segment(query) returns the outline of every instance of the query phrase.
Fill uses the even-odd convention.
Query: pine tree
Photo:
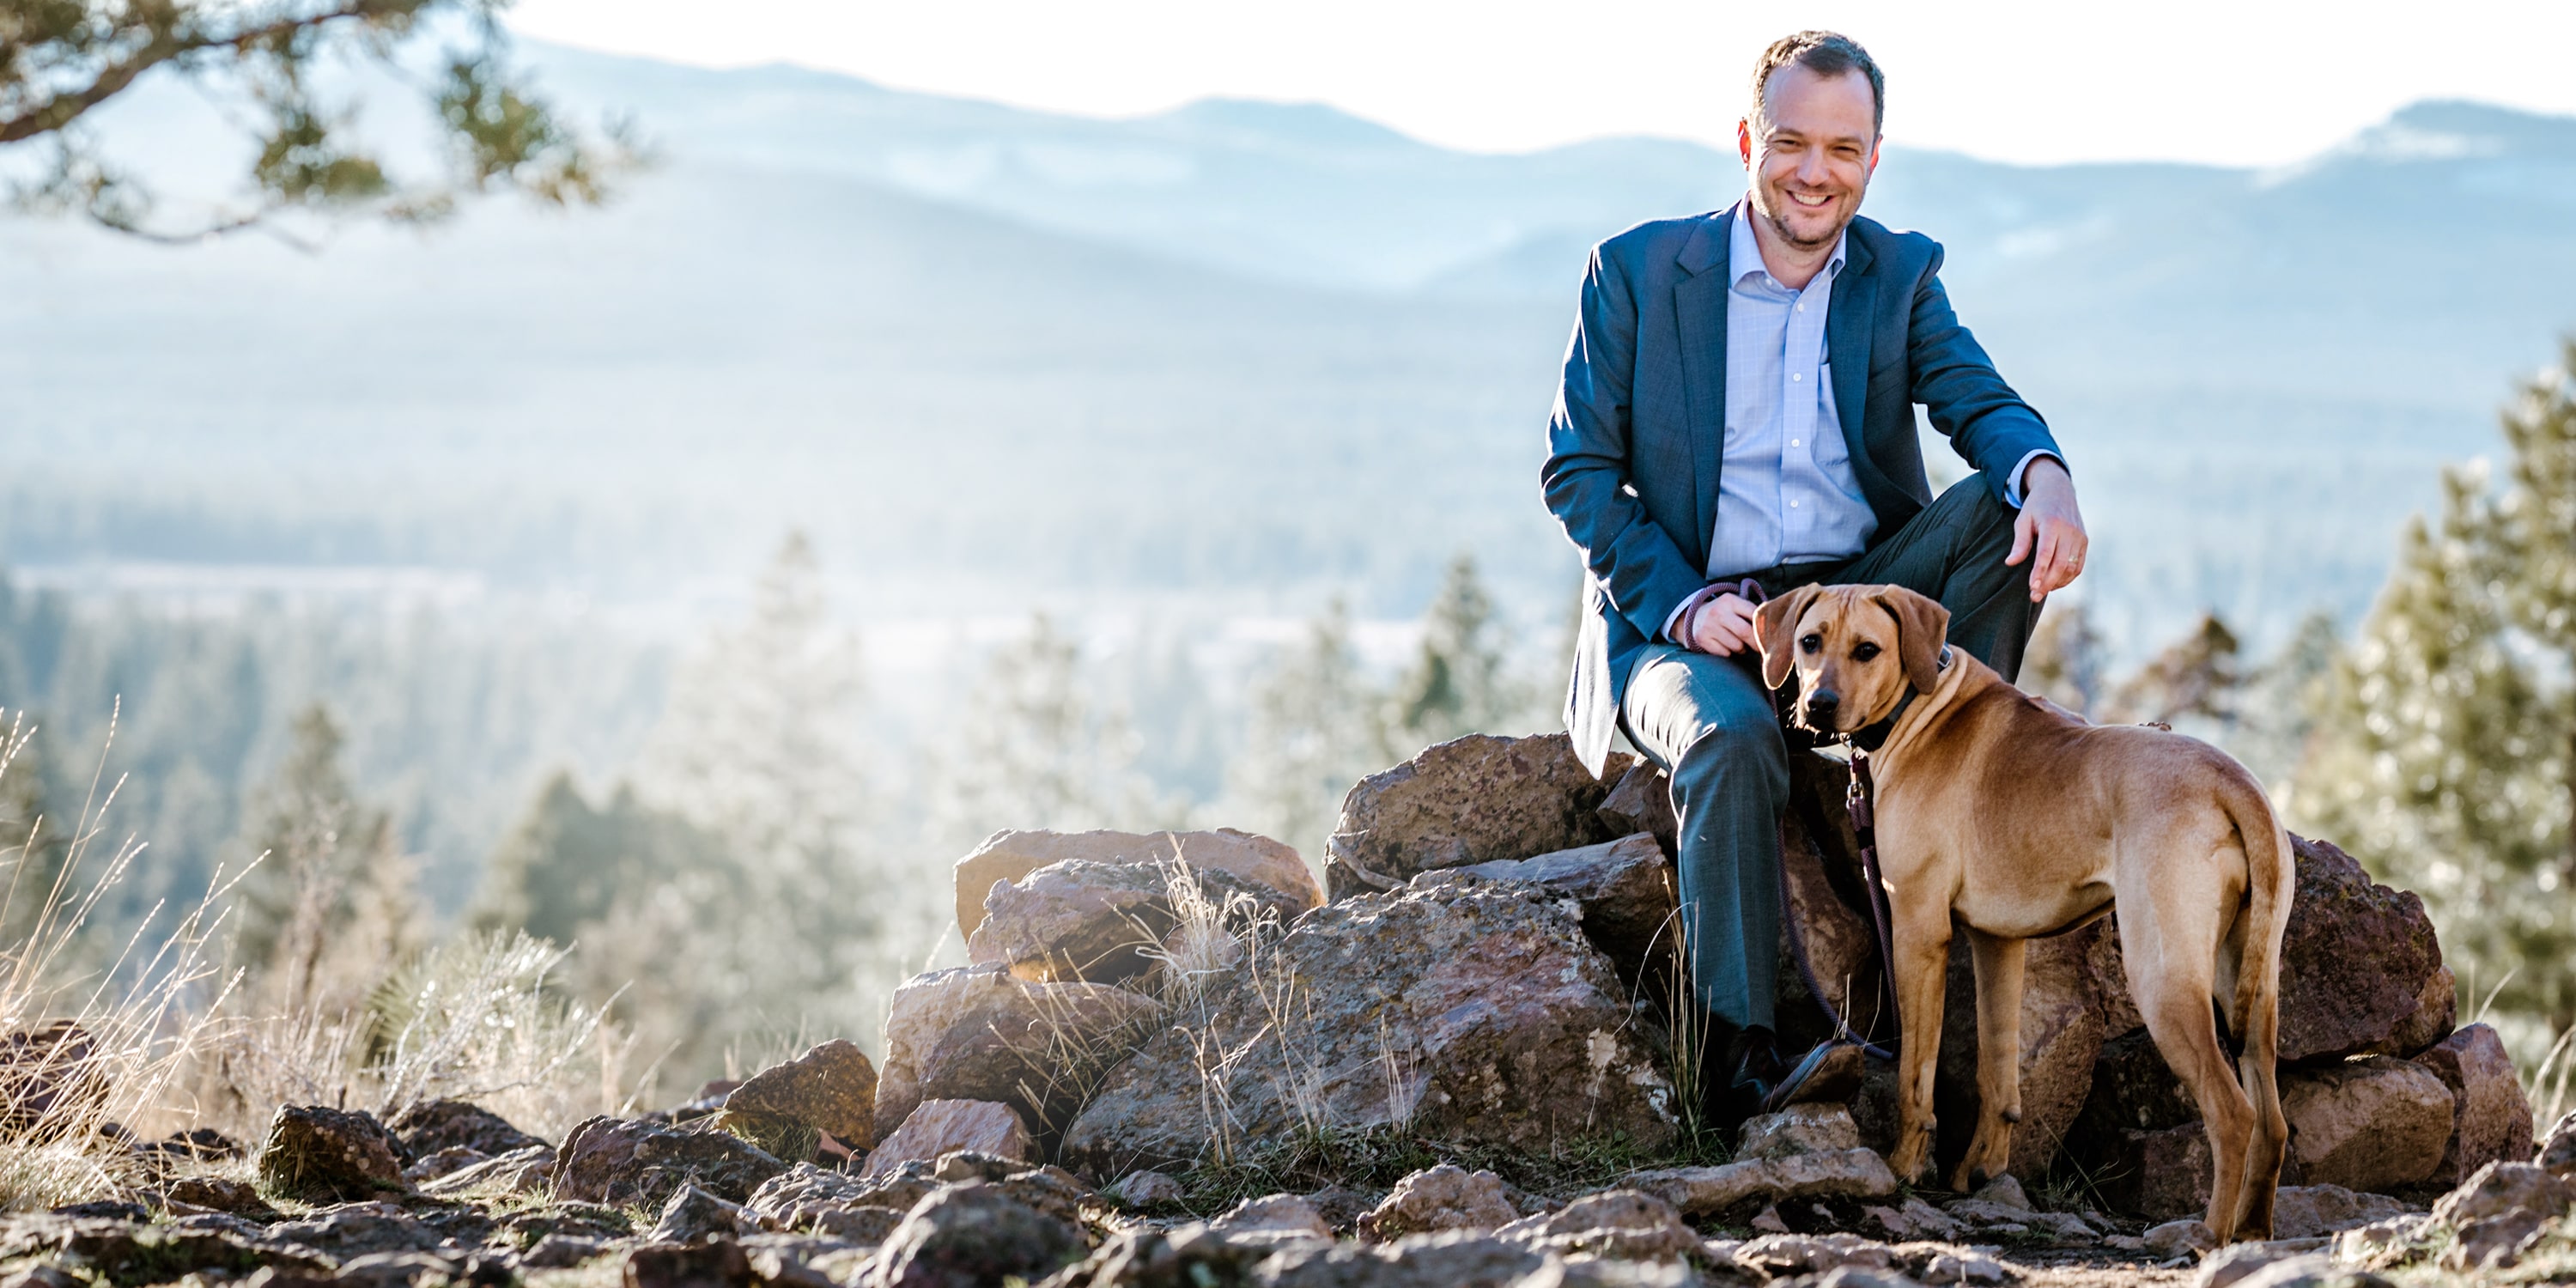
[[[1424,618],[1423,635],[1415,663],[1400,679],[1391,697],[1390,734],[1401,744],[1400,751],[1446,741],[1471,732],[1498,732],[1517,715],[1521,702],[1512,690],[1500,645],[1494,638],[1494,606],[1478,575],[1472,554],[1462,552],[1454,559]]]
[[[1383,695],[1368,682],[1352,644],[1346,607],[1337,599],[1310,627],[1304,644],[1286,652],[1252,690],[1246,743],[1231,774],[1232,816],[1242,818],[1255,830],[1289,843],[1312,860],[1319,860],[1339,813],[1340,804],[1358,778],[1391,764]]]
[[[242,859],[257,861],[236,889],[234,959],[260,975],[261,1000],[283,1014],[314,1008],[333,1015],[360,1004],[387,970],[425,941],[424,917],[415,892],[417,868],[396,846],[390,816],[355,799],[340,762],[344,736],[326,707],[316,703],[296,717],[286,758],[255,796],[245,830],[234,846]]]
[[[2110,705],[2113,721],[2169,724],[2188,719],[2214,723],[2222,729],[2232,726],[2235,718],[2234,696],[2243,679],[2238,667],[2239,640],[2215,613],[2204,612],[2194,628],[2153,658],[2118,689]]]
[[[2533,382],[2504,422],[2514,457],[2503,496],[2492,496],[2482,469],[2446,473],[2441,521],[2409,526],[2396,569],[2354,647],[2338,666],[2313,751],[2287,800],[2294,818],[2343,841],[2378,874],[2421,893],[2442,934],[2446,956],[2463,977],[2497,993],[2498,1006],[2563,1027],[2576,1022],[2576,865],[2570,854],[2576,767],[2576,623],[2570,623],[2571,544],[2576,538],[2576,400],[2563,369]]]
[[[966,699],[952,756],[942,757],[933,828],[947,848],[966,846],[997,830],[1019,828],[1142,830],[1170,820],[1137,768],[1138,745],[1124,714],[1089,700],[1078,647],[1042,613],[1034,615],[1027,634],[993,653]]]

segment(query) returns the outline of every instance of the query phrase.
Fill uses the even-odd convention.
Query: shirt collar
[[[1738,203],[1730,223],[1729,264],[1733,283],[1740,286],[1749,275],[1761,275],[1765,281],[1772,281],[1761,257],[1760,246],[1750,221],[1757,216],[1749,198]],[[1845,262],[1848,233],[1848,227],[1838,237],[1821,275],[1830,283],[1839,273]]]

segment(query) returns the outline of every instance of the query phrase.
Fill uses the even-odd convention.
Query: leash
[[[1881,967],[1881,1014],[1895,1014],[1894,965],[1890,914],[1876,846],[1874,823],[1874,782],[1869,765],[1870,751],[1854,742],[1851,747],[1851,775],[1846,795],[1846,810],[1855,832]],[[1862,1042],[1870,1054],[1893,1060],[1895,1054]],[[1912,701],[1912,688],[1899,710]],[[1836,1017],[1837,1026],[1847,1032],[1840,1017]],[[1877,741],[1883,746],[1884,731]],[[1803,949],[1799,955],[1804,969]]]

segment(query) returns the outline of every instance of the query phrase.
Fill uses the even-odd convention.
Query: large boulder
[[[1659,766],[1641,758],[1622,774],[1596,811],[1614,835],[1624,836],[1643,832],[1653,837],[1668,858],[1677,858],[1678,821],[1671,797],[1671,780]]]
[[[1636,834],[1610,842],[1518,860],[1502,860],[1421,874],[1412,883],[1425,886],[1475,879],[1522,883],[1578,903],[1584,936],[1611,959],[1623,980],[1633,983],[1643,976],[1654,956],[1673,951],[1677,900],[1673,869],[1651,835]]]
[[[809,1048],[802,1056],[762,1070],[727,1094],[723,1111],[728,1120],[756,1119],[798,1124],[829,1135],[850,1148],[865,1150],[872,1143],[877,1074],[872,1062],[854,1043],[836,1038]]]
[[[2423,1067],[2388,1057],[2372,1057],[2331,1067],[2286,1072],[2281,1078],[2282,1106],[2291,1128],[2290,1152],[2304,1184],[2337,1184],[2356,1191],[2381,1191],[2426,1181],[2441,1162],[2453,1125],[2456,1101],[2441,1079]]]
[[[557,1149],[551,1192],[559,1200],[659,1209],[682,1184],[693,1184],[728,1202],[742,1203],[767,1180],[787,1170],[787,1165],[744,1140],[725,1132],[671,1129],[649,1121],[597,1116],[576,1125]]]
[[[1039,830],[998,832],[955,865],[954,884],[958,934],[970,940],[985,916],[985,902],[996,882],[1015,881],[1049,865],[1068,861],[1147,866],[1180,862],[1199,872],[1218,871],[1247,883],[1266,887],[1308,908],[1322,902],[1322,892],[1309,868],[1293,848],[1271,839],[1227,828],[1206,831],[1138,833],[1107,831],[1068,833]]]
[[[2454,993],[2442,984],[2442,958],[2435,932],[2418,895],[2373,883],[2358,862],[2327,842],[2295,838],[2296,892],[2283,939],[2278,1056],[2285,1063],[2328,1063],[2363,1054],[2412,1054],[2402,1043],[2411,1037],[2434,1041],[2447,1031]]]
[[[923,1102],[869,1155],[862,1175],[870,1178],[891,1172],[907,1161],[934,1161],[959,1150],[1036,1165],[1039,1160],[1037,1147],[1017,1112],[1008,1105],[992,1101],[932,1100]]]
[[[968,959],[976,963],[1000,963],[1022,978],[1043,981],[1122,982],[1154,968],[1156,951],[1178,923],[1170,866],[1067,860],[992,886],[985,903],[985,917],[967,941]],[[1314,905],[1309,893],[1290,894],[1213,868],[1191,871],[1201,900],[1235,929],[1266,912],[1285,922]]]
[[[932,1099],[997,1101],[1009,1105],[1042,1134],[1065,1123],[1100,1070],[1117,1061],[1163,1013],[1159,1001],[1115,986],[1020,980],[995,963],[919,975],[895,990],[885,1032],[885,1062],[875,1091],[874,1130],[878,1139],[892,1134],[922,1101]]]
[[[1576,757],[1568,734],[1516,738],[1477,734],[1429,747],[1412,760],[1362,779],[1347,795],[1324,861],[1327,887],[1333,900],[1399,887],[1421,872],[1501,860],[1515,860],[1615,839],[1599,811],[1615,781],[1634,763],[1633,757],[1614,752],[1603,779],[1595,779]]]
[[[2533,1116],[2510,1059],[2494,1029],[2482,1023],[2461,1028],[2441,1042],[2414,1057],[2413,1062],[2433,1073],[2453,1093],[2455,1104],[2453,1131],[2441,1160],[2429,1178],[2433,1183],[2457,1185],[2492,1161],[2527,1161],[2534,1155]]]
[[[1189,1017],[1164,1029],[1110,1076],[1065,1134],[1062,1156],[1100,1176],[1197,1161],[1221,1139],[1234,1145],[1399,1124],[1435,1139],[1545,1149],[1574,1137],[1624,1133],[1637,1147],[1654,1148],[1676,1132],[1673,1093],[1608,961],[1584,938],[1572,905],[1521,887],[1475,883],[1349,899],[1317,909],[1210,987]]]
[[[2072,931],[2027,943],[2021,1004],[2019,1077],[2022,1116],[2012,1132],[2010,1174],[2035,1179],[2047,1171],[2087,1101],[2105,1036],[2104,1015],[2088,964],[2094,939],[2109,928],[2099,921]],[[1966,934],[1953,937],[1947,977],[1941,1052],[1935,1086],[1939,1163],[1945,1171],[1965,1152],[1978,1120],[1977,1063],[1979,1054],[1976,983]]]
[[[256,1163],[260,1185],[272,1194],[318,1203],[366,1201],[381,1194],[409,1192],[410,1186],[403,1177],[399,1142],[369,1114],[320,1106],[285,1106],[276,1111]]]

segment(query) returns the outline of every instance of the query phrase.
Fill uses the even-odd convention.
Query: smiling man
[[[1799,1094],[1772,1038],[1780,907],[1778,819],[1788,799],[1788,745],[1754,652],[1754,602],[1811,583],[1897,583],[1938,599],[1950,612],[1949,640],[2013,679],[2045,596],[2076,578],[2087,542],[2065,461],[2044,420],[2011,389],[1954,314],[1938,275],[1943,253],[1932,239],[1857,216],[1880,153],[1885,80],[1865,50],[1844,36],[1810,30],[1774,42],[1758,61],[1739,136],[1750,192],[1727,211],[1639,225],[1598,246],[1590,263],[1550,430],[1543,495],[1587,563],[1587,598],[1565,715],[1580,755],[1599,774],[1616,729],[1670,773],[1679,825],[1681,895],[1694,987],[1724,1053],[1701,1091],[1723,1119]],[[1977,473],[1934,498],[1915,426],[1916,404]]]

